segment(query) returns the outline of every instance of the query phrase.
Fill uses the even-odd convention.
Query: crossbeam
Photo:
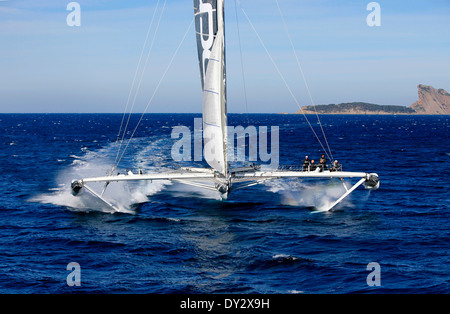
[[[237,178],[289,178],[367,178],[368,173],[360,172],[332,172],[328,171],[318,172],[313,172],[291,171],[257,171],[253,172],[248,172],[236,173],[235,176]]]
[[[185,172],[180,172],[178,173],[168,173],[146,174],[121,174],[113,176],[104,176],[100,177],[86,178],[79,180],[81,183],[98,182],[118,182],[122,181],[161,180],[187,179],[204,179],[213,178],[216,176],[212,173],[207,173]]]
[[[72,182],[73,195],[76,195],[83,186],[93,195],[112,208],[117,209],[112,204],[100,195],[87,185],[87,183],[96,182],[101,182],[106,183],[105,188],[111,182],[147,181],[158,180],[166,180],[173,181],[208,189],[216,190],[226,194],[231,190],[236,190],[262,183],[267,180],[273,179],[290,178],[315,178],[319,179],[338,178],[342,180],[345,178],[360,178],[360,180],[349,189],[344,185],[347,191],[326,209],[330,210],[340,203],[358,187],[363,184],[368,188],[376,189],[379,186],[378,175],[361,172],[327,171],[318,172],[290,171],[279,170],[275,171],[264,171],[253,169],[249,170],[235,171],[225,177],[211,169],[193,168],[183,168],[182,171],[166,173],[142,174],[136,174],[132,173],[98,177],[80,179]],[[196,180],[206,180],[216,183],[215,187],[195,181]],[[227,188],[222,191],[217,187],[225,184]],[[234,180],[238,184],[232,189]]]

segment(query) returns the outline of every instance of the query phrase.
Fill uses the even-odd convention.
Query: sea
[[[194,121],[201,114],[145,114],[132,139],[123,143],[127,148],[122,158],[117,152],[120,144],[117,140],[123,114],[0,114],[0,294],[247,294],[251,295],[340,294],[448,294],[450,290],[450,116],[374,115],[329,115],[308,117],[311,127],[303,115],[263,114],[228,114],[229,125],[267,127],[270,133],[272,125],[279,127],[279,165],[300,165],[306,155],[318,160],[323,150],[311,128],[321,137],[323,127],[327,140],[322,143],[347,171],[360,171],[378,173],[381,183],[378,190],[367,190],[362,185],[332,211],[321,210],[321,204],[337,198],[345,190],[341,180],[308,181],[297,179],[277,179],[231,192],[225,200],[216,192],[167,181],[131,183],[110,183],[104,195],[118,206],[114,210],[85,191],[77,197],[71,194],[70,184],[73,179],[106,175],[119,156],[119,172],[142,170],[146,173],[175,169],[180,166],[207,166],[204,161],[173,161],[171,151],[177,139],[171,136],[174,126],[185,126],[193,131]],[[125,139],[129,138],[142,115],[134,114],[130,118]],[[103,185],[92,187],[102,191]]]

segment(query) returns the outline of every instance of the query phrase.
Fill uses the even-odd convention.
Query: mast
[[[222,151],[224,162],[224,169],[225,167],[224,175],[226,176],[229,171],[227,145],[227,100],[226,77],[226,65],[225,42],[225,19],[224,4],[224,0],[218,0],[218,13],[219,29],[222,29],[223,37],[222,52],[221,50],[222,58],[222,71],[221,75],[222,81],[222,99],[221,108],[222,128],[223,140]]]
[[[198,54],[203,96],[203,127],[204,153],[205,159],[210,166],[224,176],[226,176],[228,171],[227,148],[227,123],[226,90],[225,51],[224,20],[224,0],[194,0],[194,9]]]

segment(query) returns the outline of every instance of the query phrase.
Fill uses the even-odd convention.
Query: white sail
[[[224,5],[223,0],[194,0],[194,8],[196,19],[197,47],[198,46],[200,69],[203,92],[203,125],[204,155],[205,159],[210,166],[221,174],[226,175],[228,170],[227,153],[227,121],[226,98],[225,67],[224,26]]]
[[[224,80],[222,75],[224,66],[223,59],[223,32],[219,31],[217,35],[216,40],[209,59],[209,63],[204,84],[203,99],[203,125],[204,153],[205,159],[211,167],[225,175],[227,171],[226,148],[226,112],[225,87]]]

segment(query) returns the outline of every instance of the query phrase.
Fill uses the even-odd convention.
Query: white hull
[[[231,191],[259,184],[268,180],[286,178],[301,178],[324,179],[338,178],[344,181],[344,178],[359,178],[360,180],[349,189],[344,185],[346,192],[326,209],[331,210],[361,185],[365,184],[367,189],[377,189],[379,185],[378,175],[373,173],[357,172],[332,171],[314,172],[292,171],[264,171],[248,168],[237,171],[231,170],[227,177],[212,169],[200,168],[183,168],[178,171],[167,173],[137,174],[131,173],[108,176],[88,178],[73,181],[72,186],[73,194],[77,195],[83,187],[91,194],[100,199],[109,206],[114,207],[109,201],[103,198],[103,193],[96,193],[87,183],[105,183],[105,187],[112,182],[148,181],[157,180],[168,180],[212,190],[216,190],[223,194],[225,199]]]

